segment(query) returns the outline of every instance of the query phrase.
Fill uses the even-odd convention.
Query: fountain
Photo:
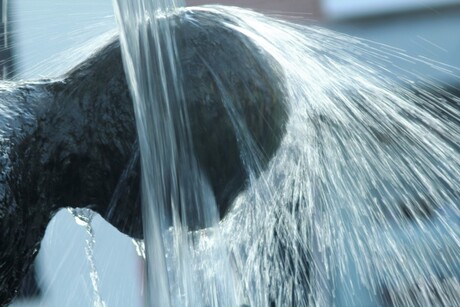
[[[391,63],[395,57],[417,62],[397,51],[319,28],[298,26],[235,7],[210,6],[189,8],[171,7],[163,2],[159,8],[147,1],[136,4],[120,1],[118,9],[124,67],[134,103],[133,111],[121,63],[118,41],[113,41],[62,79],[5,85],[1,94],[2,197],[0,301],[7,302],[35,254],[48,220],[60,206],[82,206],[94,209],[122,231],[134,237],[145,237],[149,306],[192,306],[423,305],[460,305],[458,260],[460,255],[459,225],[460,155],[459,99],[423,77],[401,71]],[[134,116],[139,137],[136,142]],[[139,177],[143,183],[139,195]]]
[[[459,136],[457,100],[441,88],[429,93],[424,87],[429,84],[419,77],[408,74],[397,75],[407,86],[398,85],[387,70],[391,56],[402,56],[389,50],[384,53],[358,40],[321,29],[302,27],[271,19],[250,11],[225,7],[178,8],[176,2],[156,4],[146,1],[135,4],[118,3],[117,13],[121,27],[124,61],[135,103],[138,129],[140,133],[144,192],[143,209],[150,295],[147,304],[154,306],[207,306],[330,305],[334,302],[351,306],[382,302],[399,305],[458,304],[458,275],[451,261],[459,254],[458,236]],[[209,29],[217,24],[256,45],[251,48],[256,57],[270,58],[269,66],[279,65],[282,70],[286,106],[289,116],[283,141],[267,165],[262,163],[264,150],[247,130],[247,119],[234,93],[241,89],[231,82],[232,74],[212,71],[223,59],[201,57],[201,64],[209,69],[215,87],[221,92],[223,104],[238,137],[238,146],[248,181],[225,218],[221,221],[203,218],[204,231],[196,231],[188,225],[187,216],[203,216],[200,210],[210,214],[218,200],[206,198],[207,185],[211,182],[195,163],[189,134],[196,128],[188,124],[189,108],[182,87],[184,82],[181,52],[199,50],[196,44],[185,44],[178,33],[187,29]],[[435,245],[444,258],[438,259],[431,250]],[[220,44],[207,44],[207,49],[220,50]],[[159,148],[167,153],[158,157]]]
[[[111,39],[90,58],[59,79],[20,83],[3,83],[0,95],[2,111],[1,117],[2,167],[2,217],[1,258],[7,271],[0,276],[1,302],[7,301],[11,298],[21,279],[37,252],[47,224],[55,213],[62,207],[88,207],[99,213],[121,231],[135,238],[143,237],[139,201],[139,152],[134,125],[133,107],[123,71],[118,39]],[[184,55],[184,66],[188,71],[185,92],[189,98],[191,108],[206,108],[210,113],[196,112],[191,122],[200,127],[193,135],[200,164],[214,182],[210,188],[219,200],[219,210],[222,215],[228,210],[233,199],[244,187],[246,181],[238,154],[232,147],[236,147],[236,138],[221,106],[201,105],[202,97],[218,101],[220,93],[214,88],[201,87],[202,82],[211,84],[212,80],[205,67],[199,67],[197,57],[202,56],[212,57],[211,50],[205,51],[203,46],[200,53]],[[249,114],[256,112],[266,115],[263,122],[248,118],[253,128],[254,134],[266,148],[268,156],[273,154],[284,130],[285,112],[281,102],[284,98],[282,86],[274,67],[265,65],[266,59],[253,58],[247,46],[247,55],[233,58],[221,51],[219,55],[236,66],[224,65],[214,71],[230,71],[237,75],[238,67],[250,64],[260,69],[256,75],[248,72],[240,75],[250,82],[255,75],[262,81],[252,84],[250,92],[241,92],[239,97],[248,102],[247,109]],[[230,48],[235,35],[217,30],[209,35],[208,42],[219,42]],[[272,131],[273,138],[260,139],[263,131]],[[262,97],[269,97],[263,110],[257,103]],[[184,35],[185,40],[192,40],[200,33],[196,33],[188,38]],[[203,75],[194,75],[200,69]],[[279,115],[272,118],[271,113]]]

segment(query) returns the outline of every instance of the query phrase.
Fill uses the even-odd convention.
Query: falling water
[[[84,227],[89,237],[86,241],[86,245],[85,250],[86,256],[90,265],[90,277],[93,288],[94,303],[94,307],[106,307],[105,303],[102,299],[100,294],[99,283],[99,276],[94,257],[94,247],[96,242],[92,221],[94,217],[95,212],[90,209],[86,208],[70,208],[69,211],[74,217],[77,224]]]
[[[188,305],[195,306],[203,305],[201,298],[195,294],[195,283],[193,279],[193,266],[188,234],[188,220],[198,221],[199,227],[207,227],[217,224],[218,218],[215,203],[209,191],[209,184],[201,173],[193,153],[188,118],[181,81],[180,68],[176,64],[177,47],[173,37],[168,15],[181,4],[174,1],[149,1],[129,2],[121,1],[115,3],[119,21],[123,25],[121,39],[126,69],[135,103],[135,111],[142,155],[143,216],[147,258],[147,278],[149,286],[147,293],[148,304],[152,306]]]
[[[305,27],[269,18],[254,12],[233,7],[214,6],[183,8],[172,5],[120,1],[116,9],[122,30],[121,36],[125,66],[134,99],[142,155],[145,238],[148,270],[149,304],[159,306],[232,306],[383,305],[387,304],[414,306],[441,305],[452,306],[460,304],[460,211],[458,206],[460,186],[460,99],[449,94],[443,84],[437,83],[398,68],[396,60],[441,70],[458,80],[457,70],[432,62],[411,58],[396,50],[316,27]],[[214,80],[237,135],[248,178],[245,191],[238,196],[224,219],[219,223],[211,190],[194,157],[181,70],[178,60],[180,46],[174,40],[174,33],[187,25],[207,30],[210,24],[217,24],[254,44],[253,57],[264,57],[283,68],[278,80],[283,83],[289,115],[282,143],[268,165],[261,168],[261,150],[247,135],[243,115],[234,111],[237,107],[225,76],[214,74],[212,64],[207,67]],[[198,218],[201,230],[194,230],[186,225],[190,214]],[[209,59],[202,59],[204,66],[213,62]]]

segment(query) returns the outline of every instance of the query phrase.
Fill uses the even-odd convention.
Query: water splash
[[[409,57],[396,50],[316,27],[304,27],[273,19],[254,12],[232,7],[210,6],[183,9],[154,17],[152,7],[139,7],[137,13],[130,15],[118,7],[118,17],[121,21],[125,64],[135,100],[142,155],[144,200],[159,207],[145,214],[146,231],[154,229],[155,239],[146,234],[147,258],[150,265],[149,275],[163,278],[160,285],[150,278],[150,288],[162,288],[163,294],[149,302],[165,306],[202,305],[219,306],[245,304],[252,306],[407,305],[459,305],[460,211],[458,207],[460,186],[460,99],[448,93],[447,86],[399,69],[397,60],[442,70],[458,79],[458,70],[436,67],[430,62]],[[260,168],[260,151],[247,135],[247,131],[231,97],[231,89],[216,75],[214,79],[239,138],[240,148],[250,179],[246,190],[235,201],[232,209],[218,226],[210,222],[206,230],[191,233],[177,215],[184,202],[178,195],[194,191],[202,194],[189,203],[208,209],[206,180],[194,179],[201,184],[192,187],[183,176],[183,157],[188,152],[178,150],[177,144],[188,144],[187,120],[178,123],[173,114],[187,115],[176,103],[183,101],[180,86],[180,67],[175,66],[177,51],[170,35],[173,28],[166,20],[178,17],[206,30],[210,20],[249,39],[282,67],[290,113],[283,142],[266,170]],[[165,215],[163,204],[172,204],[173,214]],[[200,175],[192,163],[191,174]],[[172,224],[165,220],[165,216],[172,216]],[[255,49],[254,56],[263,56]]]
[[[143,240],[137,239],[132,239],[132,241],[135,247],[136,253],[137,255],[145,260],[146,259],[145,244]]]
[[[85,251],[88,261],[90,265],[90,276],[91,282],[93,289],[93,297],[94,295],[93,304],[94,307],[106,307],[105,303],[102,299],[100,294],[99,283],[99,276],[95,262],[94,253],[94,247],[96,242],[92,222],[95,212],[90,209],[84,208],[69,208],[69,212],[74,216],[76,224],[80,226],[84,227],[89,237],[86,241]]]
[[[332,302],[343,305],[379,304],[384,292],[395,305],[426,305],[432,303],[457,304],[459,297],[449,295],[450,291],[442,286],[441,280],[452,278],[458,283],[455,263],[446,259],[459,255],[458,200],[459,144],[458,99],[439,87],[417,76],[398,70],[393,61],[398,57],[416,61],[389,49],[315,27],[306,28],[264,18],[237,10],[231,10],[233,22],[228,26],[251,37],[272,54],[285,68],[291,95],[292,113],[284,142],[263,179],[255,182],[225,223],[224,230],[242,228],[253,233],[244,236],[232,234],[235,246],[244,246],[245,253],[239,256],[253,272],[245,275],[256,287],[247,292],[252,305],[267,305],[269,300],[298,306],[308,304],[328,305]],[[404,287],[413,288],[412,292],[403,292]],[[263,267],[269,274],[259,274]],[[402,79],[402,85],[391,77]],[[439,259],[435,254],[447,257]],[[434,87],[433,93],[426,90]]]

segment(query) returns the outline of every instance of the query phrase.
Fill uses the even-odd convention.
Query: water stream
[[[95,263],[94,252],[94,247],[96,243],[95,235],[92,223],[95,213],[95,212],[90,209],[84,208],[70,208],[69,211],[74,217],[76,223],[84,228],[86,232],[89,237],[86,241],[85,253],[90,265],[90,276],[91,282],[93,289],[94,303],[94,307],[106,307],[105,303],[101,297],[100,290],[99,274]]]
[[[460,126],[459,99],[448,93],[446,86],[397,68],[394,59],[401,59],[415,65],[427,65],[458,78],[459,70],[412,58],[397,50],[316,27],[305,27],[269,18],[255,12],[234,7],[214,6],[183,8],[180,3],[145,1],[114,1],[120,26],[125,68],[134,99],[142,160],[143,213],[148,285],[148,306],[330,306],[391,305],[418,306],[438,305],[453,306],[460,304],[460,226],[459,194],[460,188]],[[268,163],[264,165],[264,148],[249,135],[247,108],[242,110],[233,93],[251,86],[232,87],[234,75],[221,73],[215,68],[219,60],[202,54],[200,65],[206,68],[214,83],[201,87],[214,87],[220,94],[222,104],[238,139],[239,152],[247,178],[244,189],[233,202],[232,207],[220,222],[212,184],[198,161],[192,136],[191,123],[180,57],[199,45],[182,45],[176,38],[185,28],[204,33],[222,29],[249,43],[241,47],[241,54],[250,47],[254,58],[263,57],[269,65],[282,67],[278,79],[284,89],[283,102],[289,115],[281,144]],[[249,63],[238,69],[251,73],[255,68]],[[208,45],[210,50],[220,45]]]
[[[147,277],[149,287],[146,292],[149,306],[203,305],[201,298],[196,292],[192,259],[187,221],[193,216],[200,221],[200,227],[208,227],[216,224],[218,220],[215,202],[209,195],[208,183],[201,173],[193,153],[186,104],[181,82],[181,72],[176,60],[177,48],[167,14],[181,4],[173,2],[168,3],[149,1],[130,3],[120,1],[117,5],[118,18],[123,25],[121,38],[125,60],[125,65],[135,103],[135,108],[142,158],[143,216],[145,230]]]

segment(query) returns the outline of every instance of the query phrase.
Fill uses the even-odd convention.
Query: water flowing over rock
[[[172,10],[165,13],[144,10],[133,19],[126,10],[120,10],[124,67],[117,39],[111,41],[61,79],[0,85],[0,303],[8,303],[38,250],[47,224],[57,209],[66,206],[92,208],[121,231],[137,239],[156,232],[157,237],[144,243],[151,291],[157,278],[165,280],[162,301],[151,295],[149,302],[196,306],[339,306],[393,305],[416,306],[460,304],[460,207],[460,99],[450,94],[443,86],[399,68],[392,59],[398,58],[420,65],[434,65],[389,48],[319,28],[295,25],[236,7],[208,6]],[[155,256],[164,267],[153,267]],[[200,212],[213,218],[209,225]],[[131,100],[128,84],[135,99]]]
[[[114,38],[87,60],[59,79],[24,83],[2,83],[0,93],[0,142],[1,152],[0,195],[2,200],[0,204],[1,233],[0,242],[0,302],[7,302],[14,294],[22,277],[37,254],[46,226],[57,210],[63,207],[87,207],[99,213],[121,231],[135,238],[143,238],[140,208],[140,187],[139,150],[135,128],[133,107],[124,75],[118,40]],[[185,71],[187,101],[193,113],[194,137],[199,162],[209,178],[223,216],[248,180],[236,144],[237,140],[223,106],[217,103],[222,99],[208,67],[203,64],[202,57],[221,61],[220,67],[213,68],[214,73],[231,74],[235,81],[235,96],[246,103],[239,111],[244,113],[257,138],[266,149],[266,163],[276,150],[284,130],[287,113],[282,102],[284,98],[280,70],[263,57],[255,57],[250,47],[245,47],[247,54],[226,53],[238,44],[249,44],[230,31],[211,25],[207,29],[182,27],[178,34],[186,44],[196,44],[196,49],[181,54]],[[273,138],[262,138],[266,129],[273,130]],[[254,112],[265,116],[264,122],[252,116]],[[209,44],[221,45],[219,50],[208,49]]]
[[[387,304],[416,306],[423,305],[459,305],[459,271],[459,224],[460,156],[459,99],[435,83],[399,68],[394,60],[398,58],[420,65],[432,65],[422,60],[411,58],[393,49],[315,27],[304,27],[269,18],[257,13],[233,7],[211,6],[192,8],[177,8],[174,3],[164,11],[155,7],[155,2],[146,0],[118,8],[117,13],[122,32],[123,58],[135,99],[137,127],[143,138],[141,152],[151,153],[160,148],[168,153],[160,159],[152,154],[144,155],[143,164],[143,212],[148,236],[145,243],[150,296],[148,303],[154,306],[287,306],[329,305],[360,306]],[[213,77],[222,95],[235,132],[239,136],[238,149],[247,173],[253,174],[223,220],[202,231],[191,231],[180,210],[185,203],[207,212],[212,211],[213,199],[207,198],[207,182],[181,145],[190,143],[187,116],[192,116],[181,98],[184,68],[176,55],[189,49],[175,33],[182,20],[202,29],[215,24],[241,37],[282,69],[284,100],[290,112],[281,143],[267,164],[260,168],[261,155],[241,124],[248,122],[244,114],[232,111],[239,108],[240,100],[231,98],[235,87],[231,75]],[[170,111],[156,131],[153,126],[158,105]],[[152,95],[151,88],[162,88],[162,95]],[[159,228],[157,221],[172,219]],[[160,169],[165,176],[154,176]],[[219,59],[211,63],[219,68]]]

